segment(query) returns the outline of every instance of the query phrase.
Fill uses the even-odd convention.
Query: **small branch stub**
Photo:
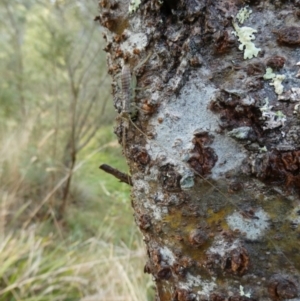
[[[123,173],[120,171],[106,164],[103,164],[99,166],[99,168],[107,173],[111,174],[112,175],[116,178],[120,180],[120,182],[126,183],[127,184],[131,186],[133,186],[131,176],[130,176],[127,174]]]

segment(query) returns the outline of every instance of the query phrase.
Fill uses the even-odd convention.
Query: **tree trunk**
[[[153,274],[157,290],[157,300],[185,301],[190,300],[298,300],[300,283],[299,273],[300,263],[299,238],[300,138],[300,95],[298,67],[300,40],[299,14],[300,1],[184,0],[135,0],[130,6],[128,1],[101,0],[101,12],[97,19],[105,27],[106,51],[108,55],[108,69],[114,80],[113,91],[115,105],[121,115],[116,130],[132,174],[132,202],[136,222],[143,234],[148,253],[145,272]],[[137,90],[128,87],[128,66],[137,79]],[[138,106],[138,112],[128,108],[130,100]],[[123,85],[117,84],[120,73]]]

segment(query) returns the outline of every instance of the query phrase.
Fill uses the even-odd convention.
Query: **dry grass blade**
[[[0,269],[0,300],[20,300],[24,301],[49,300],[80,300],[84,301],[91,300],[138,300],[147,301],[145,288],[150,280],[142,276],[142,266],[144,258],[144,254],[140,246],[136,251],[131,251],[125,246],[115,248],[110,244],[93,239],[81,244],[70,245],[71,251],[65,253],[67,246],[59,245],[50,237],[42,238],[37,235],[33,226],[30,230],[22,231],[17,234],[10,234],[0,243],[0,259],[3,264]]]

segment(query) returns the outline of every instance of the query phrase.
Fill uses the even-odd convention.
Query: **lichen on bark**
[[[197,300],[298,300],[300,282],[299,223],[300,155],[299,94],[299,58],[300,36],[299,17],[300,5],[298,1],[185,0],[143,0],[133,14],[128,13],[129,1],[101,0],[99,21],[105,28],[106,48],[109,74],[113,77],[114,104],[118,112],[122,113],[122,92],[117,79],[125,63],[137,77],[137,89],[133,101],[138,108],[138,114],[126,130],[123,150],[131,170],[133,187],[132,198],[135,219],[143,234],[149,256],[144,271],[153,275],[157,290],[157,299],[178,301]],[[250,27],[255,35],[255,55],[244,55],[244,49],[232,31]],[[282,80],[280,94],[265,77],[270,67]],[[251,12],[239,27],[237,16],[247,4]],[[115,130],[121,144],[125,129],[120,121]],[[253,41],[252,35],[243,45],[247,48]]]

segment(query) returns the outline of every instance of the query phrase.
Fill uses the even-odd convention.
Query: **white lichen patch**
[[[299,226],[300,222],[300,205],[296,206],[288,216],[288,220],[289,220],[294,224],[298,226]]]
[[[140,200],[141,204],[147,211],[151,211],[151,213],[155,220],[162,220],[168,213],[168,207],[163,205],[164,197],[163,193],[159,191],[156,192],[155,197],[156,201],[149,197],[152,191],[149,183],[157,181],[157,168],[151,168],[151,171],[146,175],[142,175],[138,173],[132,176],[133,186],[134,186],[133,193],[135,199]]]
[[[255,99],[250,96],[251,95],[246,95],[245,98],[241,99],[241,104],[245,106],[250,106],[255,104]]]
[[[134,13],[138,8],[141,2],[141,0],[130,0],[129,11],[129,13]]]
[[[217,91],[208,81],[202,80],[208,76],[203,69],[198,71],[196,75],[189,80],[178,96],[172,96],[167,103],[162,103],[159,108],[159,117],[163,119],[163,123],[159,123],[156,116],[150,120],[149,124],[155,132],[155,139],[148,140],[146,147],[149,154],[154,160],[164,156],[163,164],[172,164],[182,177],[181,185],[183,189],[187,189],[193,186],[193,179],[190,168],[186,162],[190,158],[194,145],[192,142],[196,131],[205,131],[212,133],[214,137],[209,147],[212,148],[218,157],[218,162],[227,162],[223,164],[216,164],[211,172],[211,176],[216,179],[227,171],[236,169],[241,163],[246,156],[242,146],[229,137],[218,133],[219,127],[219,117],[208,109],[209,104],[214,97]],[[201,76],[201,81],[197,78]]]
[[[198,296],[202,296],[209,297],[210,293],[215,289],[216,289],[217,285],[213,276],[211,280],[212,281],[207,280],[203,280],[200,276],[194,276],[187,272],[185,282],[179,282],[179,287],[182,289],[189,290],[193,290],[194,288],[198,288],[197,293]]]
[[[160,207],[152,205],[151,207],[153,211],[153,217],[157,220],[162,220],[162,218],[168,214],[168,208],[166,207]]]
[[[298,87],[292,87],[291,89],[278,96],[278,100],[285,101],[296,102],[300,102],[300,88]]]
[[[135,190],[136,191],[142,192],[148,194],[150,190],[150,188],[148,182],[144,180],[138,179],[134,179],[133,177],[133,182]]]
[[[296,104],[294,107],[293,114],[297,115],[299,118],[300,114],[300,103]]]
[[[250,240],[257,240],[261,238],[264,234],[264,233],[269,227],[269,217],[267,213],[262,209],[261,208],[257,210],[256,209],[255,215],[250,217],[247,216],[235,211],[235,212],[227,217],[226,220],[230,228],[234,231],[234,230],[238,230],[245,235],[246,238]]]
[[[141,50],[139,51],[144,51],[149,42],[146,34],[142,33],[134,33],[128,30],[126,30],[126,34],[127,38],[120,46],[121,50],[126,53],[126,52],[133,53],[133,50],[136,49]]]
[[[176,206],[183,202],[183,200],[176,195],[174,194],[173,194],[169,196],[168,199],[168,204],[174,206]]]
[[[221,236],[216,236],[212,245],[207,251],[208,254],[216,254],[222,257],[224,257],[226,253],[230,252],[230,251],[239,247],[240,247],[240,241],[237,239],[230,243],[224,240],[225,239]]]
[[[258,32],[257,31],[257,30],[250,27],[239,27],[237,23],[233,21],[233,27],[234,25],[235,32],[232,33],[237,36],[238,36],[240,44],[242,45],[239,45],[239,50],[243,51],[244,49],[244,59],[250,59],[254,57],[257,57],[258,54],[261,49],[256,47],[254,43],[251,41],[255,39],[254,33]]]
[[[241,284],[239,287],[240,291],[240,296],[244,296],[248,298],[252,297],[251,296],[251,293],[249,292],[245,293],[244,288]]]
[[[300,68],[296,75],[296,78],[300,78]],[[298,61],[296,65],[300,67],[300,61],[299,63]]]
[[[143,207],[148,210],[151,210],[152,212],[152,216],[153,216],[155,220],[159,221],[163,219],[163,217],[167,215],[168,213],[168,209],[166,206],[162,206],[151,203],[151,201],[146,198],[143,201]]]
[[[249,10],[247,6],[241,9],[240,10],[236,16],[236,17],[241,24],[243,24],[245,20],[247,20],[249,18],[251,13],[252,13],[252,11],[250,8]]]
[[[259,147],[259,151],[260,153],[267,152],[268,151],[266,146],[262,146],[264,147]]]
[[[274,107],[269,105],[269,101],[267,97],[265,100],[265,104],[261,107],[260,106],[260,110],[262,113],[262,119],[264,120],[265,124],[263,127],[264,130],[271,129],[273,129],[284,125],[287,119],[285,115],[280,111],[272,111],[273,108]]]
[[[296,87],[293,87],[292,89],[285,93],[285,99],[283,100],[288,100],[292,102],[296,102],[296,105],[294,107],[293,113],[297,115],[299,118],[300,114],[300,88]]]
[[[162,258],[162,261],[164,261],[164,263],[171,266],[175,263],[176,259],[175,256],[171,250],[165,246],[164,247],[160,249],[160,253]]]
[[[248,138],[252,131],[253,131],[251,127],[243,126],[244,127],[239,127],[232,130],[233,131],[228,132],[228,135],[235,138],[239,140],[244,140],[248,139]]]
[[[267,67],[266,72],[263,78],[266,80],[272,79],[272,81],[270,84],[272,87],[273,85],[275,89],[275,93],[279,95],[283,93],[284,86],[282,85],[282,81],[286,78],[285,75],[275,74],[272,69],[272,68]]]

